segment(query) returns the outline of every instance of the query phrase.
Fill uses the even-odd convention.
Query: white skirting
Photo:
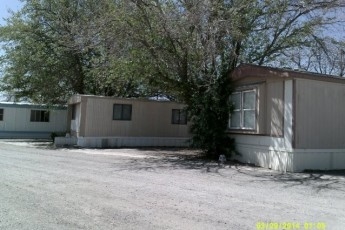
[[[70,145],[74,145],[82,147],[95,148],[101,148],[124,147],[189,147],[189,138],[165,137],[56,137],[55,140],[55,145],[58,146]]]
[[[235,135],[237,151],[242,155],[233,157],[243,163],[250,163],[255,165],[280,171],[299,172],[306,170],[330,170],[345,169],[345,149],[296,149],[286,148],[284,145],[283,138],[252,136],[245,136]]]

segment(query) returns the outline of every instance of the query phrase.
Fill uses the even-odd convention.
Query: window
[[[0,109],[0,121],[3,121],[4,113],[4,109]]]
[[[49,122],[49,111],[43,110],[31,110],[31,114],[30,119],[31,122]]]
[[[252,89],[250,90],[245,90],[236,92],[231,95],[230,100],[232,104],[234,109],[230,119],[229,126],[232,129],[255,129],[256,113],[256,90]]]
[[[177,109],[172,109],[172,124],[187,124],[187,115],[185,110]]]
[[[113,120],[131,120],[132,110],[132,105],[128,104],[114,104],[113,109]]]
[[[72,112],[71,110],[72,114],[72,115],[71,119],[74,120],[76,119],[76,106],[77,108],[76,104],[73,104],[71,108]]]

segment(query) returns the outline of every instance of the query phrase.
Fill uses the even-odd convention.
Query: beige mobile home
[[[188,146],[188,141],[190,137],[188,130],[189,130],[186,113],[184,110],[184,105],[179,103],[164,101],[155,101],[143,99],[124,99],[109,97],[81,95],[75,95],[68,101],[68,129],[71,137],[61,138],[57,138],[55,143],[56,145],[73,144],[84,147],[101,147],[148,146]]]
[[[345,169],[345,79],[337,77],[304,72],[249,65],[245,64],[238,67],[231,77],[237,86],[236,91],[231,95],[231,100],[234,105],[234,111],[229,122],[229,132],[236,139],[237,150],[243,155],[235,158],[243,162],[252,163],[264,167],[282,171],[301,171],[307,169],[318,169],[322,170],[339,169]]]
[[[66,132],[67,116],[67,107],[59,107],[57,106],[49,107],[42,105],[37,105],[25,103],[0,102],[0,138],[50,138],[51,133],[56,132]]]

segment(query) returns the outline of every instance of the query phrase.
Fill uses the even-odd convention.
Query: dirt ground
[[[40,142],[0,140],[0,229],[273,229],[345,229],[345,172],[329,173],[321,172],[299,173],[282,173],[260,168],[237,164],[231,164],[220,168],[216,162],[205,161],[198,157],[197,152],[188,150],[160,149],[55,149],[48,143]]]

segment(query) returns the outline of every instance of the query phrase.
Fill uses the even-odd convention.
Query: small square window
[[[50,115],[49,111],[43,110],[31,110],[30,119],[31,122],[49,122],[49,115]]]
[[[0,109],[0,121],[3,121],[4,113],[4,109]]]
[[[113,107],[113,120],[131,120],[132,110],[132,105],[128,104],[114,104]]]
[[[183,125],[187,124],[187,114],[185,110],[177,109],[172,109],[172,124],[185,124]]]

